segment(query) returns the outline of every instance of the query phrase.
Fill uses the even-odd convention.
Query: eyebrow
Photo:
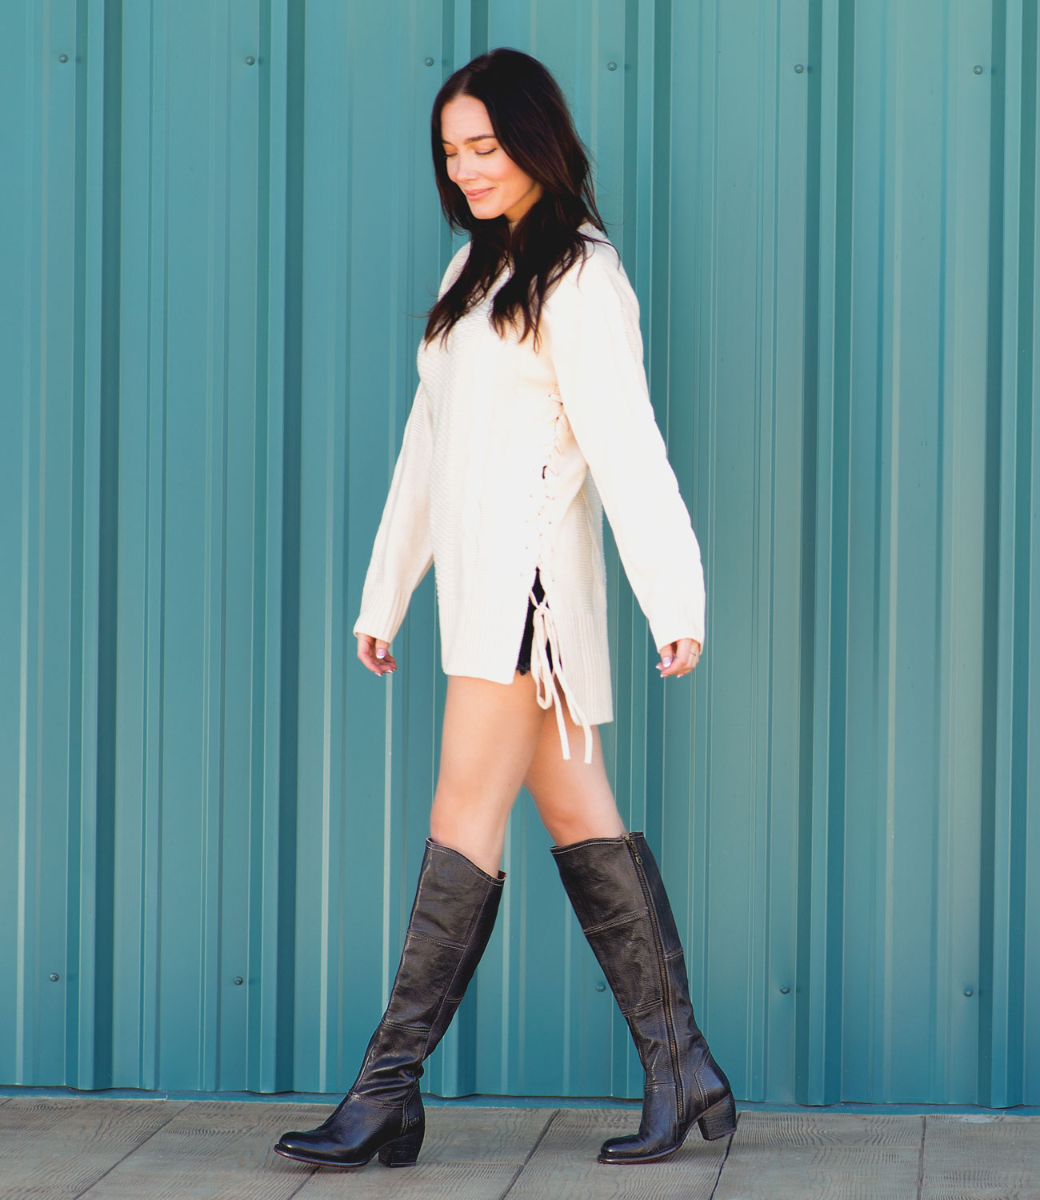
[[[486,134],[464,139],[463,144],[467,145],[476,142],[483,140],[490,140],[495,139],[495,134]],[[442,137],[442,144],[453,144],[449,140]]]

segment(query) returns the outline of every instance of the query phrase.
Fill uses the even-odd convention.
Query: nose
[[[456,158],[455,171],[455,179],[460,182],[466,181],[470,181],[478,177],[474,162],[471,157],[460,152]]]

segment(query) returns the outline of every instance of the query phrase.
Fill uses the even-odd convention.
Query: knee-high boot
[[[616,1164],[657,1162],[678,1149],[696,1122],[706,1140],[731,1134],[736,1128],[735,1108],[729,1081],[713,1059],[694,1017],[682,947],[658,867],[641,832],[614,838],[600,838],[552,848],[561,877],[582,928],[604,972],[631,1031],[646,1077],[641,1123],[636,1135],[606,1140],[597,1161]]]
[[[339,1167],[361,1167],[377,1153],[384,1166],[413,1166],[424,1138],[425,1121],[419,1086],[423,1063],[444,1035],[490,938],[502,894],[504,873],[495,880],[463,855],[428,838],[400,964],[386,1010],[371,1039],[356,1081],[330,1117],[315,1130],[285,1133],[273,1149],[284,1156],[315,1164]]]

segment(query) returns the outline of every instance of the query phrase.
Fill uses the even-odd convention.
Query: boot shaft
[[[459,1004],[491,937],[503,893],[504,872],[495,880],[460,853],[428,838],[398,969],[383,1020],[395,1025],[437,1027],[445,1004]],[[445,1021],[429,1051],[447,1029]]]
[[[562,882],[584,933],[602,967],[621,1010],[626,1019],[630,1013],[664,1001],[668,986],[666,955],[683,950],[654,858],[640,832],[616,838],[593,839],[552,849]]]
[[[459,852],[428,839],[400,961],[386,1010],[368,1045],[361,1068],[351,1092],[387,1100],[398,1097],[404,1089],[416,1084],[423,1073],[422,1063],[438,1045],[459,1006],[492,933],[503,891],[504,872],[495,880]]]

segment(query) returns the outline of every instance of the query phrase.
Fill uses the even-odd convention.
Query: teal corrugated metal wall
[[[350,628],[412,390],[419,322],[450,252],[428,165],[426,119],[440,80],[489,44],[529,48],[559,73],[595,159],[604,212],[642,301],[652,394],[704,553],[710,600],[705,661],[690,680],[660,683],[646,625],[609,550],[616,721],[602,730],[621,811],[657,848],[686,942],[696,1008],[741,1098],[760,1100],[1040,1104],[1040,938],[1040,423],[1037,419],[1037,0],[441,0],[37,0],[4,8],[0,60],[4,185],[0,190],[0,820],[0,1083],[205,1090],[339,1090],[349,1084],[392,977],[426,831],[443,694],[431,573],[395,645],[403,669],[383,682],[359,669]],[[506,903],[478,981],[426,1077],[440,1094],[638,1095],[641,1078],[625,1027],[567,908],[543,833],[525,796],[509,830]]]

